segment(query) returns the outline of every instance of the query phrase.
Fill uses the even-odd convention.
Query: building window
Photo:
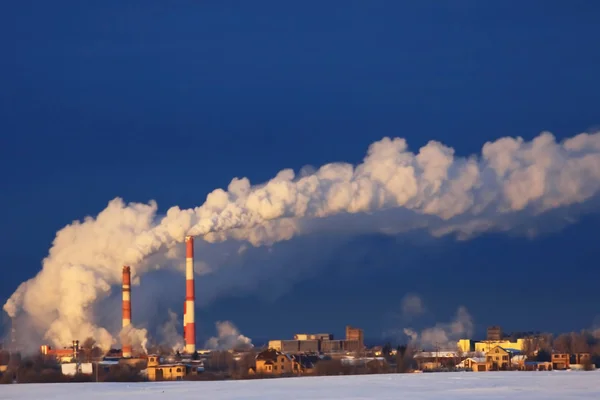
[[[504,356],[501,358],[505,361],[509,360],[508,359],[508,356]]]
[[[181,368],[177,368],[176,372],[180,373],[181,372]]]

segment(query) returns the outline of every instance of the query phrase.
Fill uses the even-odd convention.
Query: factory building
[[[364,346],[364,333],[362,329],[351,327],[353,326],[346,326],[346,340],[349,341],[353,342],[357,342],[360,349],[361,351]]]
[[[361,341],[357,340],[349,340],[335,340],[325,341],[321,342],[321,352],[325,353],[348,352],[358,352],[364,350],[364,345]]]
[[[305,353],[329,353],[356,352],[364,350],[364,334],[362,329],[346,326],[346,340],[335,340],[333,335],[328,333],[312,334],[298,334],[294,335],[294,340],[273,340],[269,341],[268,348],[285,353],[298,354]]]
[[[327,333],[322,333],[318,334],[295,334],[294,336],[294,340],[301,341],[307,341],[311,340],[315,341],[324,340],[333,340],[333,334]]]
[[[48,345],[41,345],[40,348],[40,353],[45,357],[50,358],[54,358],[58,361],[62,363],[66,363],[71,362],[71,360],[75,358],[75,352],[73,348],[55,349]]]

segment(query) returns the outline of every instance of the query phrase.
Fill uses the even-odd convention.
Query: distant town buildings
[[[99,370],[106,375],[136,371],[138,378],[156,381],[195,379],[193,375],[205,373],[205,361],[213,378],[215,374],[228,378],[248,375],[263,376],[290,376],[312,374],[335,375],[345,373],[468,371],[478,372],[514,370],[526,371],[573,370],[593,370],[599,358],[597,347],[585,347],[588,340],[595,344],[594,337],[576,334],[562,335],[553,341],[548,336],[524,333],[504,336],[499,326],[489,327],[485,340],[477,341],[467,338],[457,340],[455,349],[441,349],[439,345],[432,351],[424,351],[410,345],[394,348],[389,344],[366,348],[364,342],[364,330],[351,326],[346,326],[344,339],[335,339],[332,333],[299,333],[294,335],[292,340],[270,340],[268,345],[256,351],[250,349],[221,351],[200,350],[190,354],[171,353],[163,349],[161,354],[139,354],[126,358],[120,349],[94,353],[88,342],[81,349],[76,339],[70,348],[56,349],[46,345],[40,347],[40,354],[50,368],[59,374],[70,376],[95,374],[97,380]],[[0,350],[0,378],[17,379],[15,369],[10,369],[11,352]],[[588,349],[588,352],[576,350]]]

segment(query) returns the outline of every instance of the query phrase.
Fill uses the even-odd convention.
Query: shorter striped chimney
[[[129,266],[124,266],[122,273],[122,326],[124,331],[121,339],[122,343],[122,355],[124,358],[128,358],[132,357],[132,351],[130,339],[125,329],[129,327],[131,323],[131,275]]]
[[[194,270],[194,240],[192,236],[185,236],[186,248],[186,286],[185,331],[184,336],[186,353],[190,354],[195,353],[196,349],[195,340],[196,333],[195,326],[195,293]]]

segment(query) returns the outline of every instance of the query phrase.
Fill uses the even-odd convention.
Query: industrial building
[[[50,346],[46,345],[42,345],[40,348],[40,354],[48,358],[54,358],[58,361],[62,363],[67,363],[72,361],[76,356],[76,351],[72,348],[54,349]]]
[[[492,341],[488,340],[480,341],[475,341],[468,339],[462,339],[457,342],[457,346],[459,350],[465,353],[471,352],[482,353],[486,353],[498,346],[505,348],[519,351],[523,351],[527,347],[528,343],[531,343],[531,339],[527,338],[520,338],[513,342],[506,340],[497,340]]]
[[[479,341],[475,341],[468,339],[462,339],[457,342],[457,346],[459,350],[466,353],[471,352],[482,353],[486,353],[499,346],[505,349],[509,349],[513,351],[524,351],[527,346],[532,344],[532,338],[520,338],[513,342],[504,338],[502,332],[501,326],[492,326],[487,328],[487,335],[485,340]]]
[[[295,334],[293,340],[271,340],[268,344],[268,348],[281,352],[293,354],[310,353],[342,353],[363,351],[365,347],[364,344],[364,333],[362,329],[346,326],[346,339],[342,340],[335,340],[333,334],[326,333],[312,334]]]

